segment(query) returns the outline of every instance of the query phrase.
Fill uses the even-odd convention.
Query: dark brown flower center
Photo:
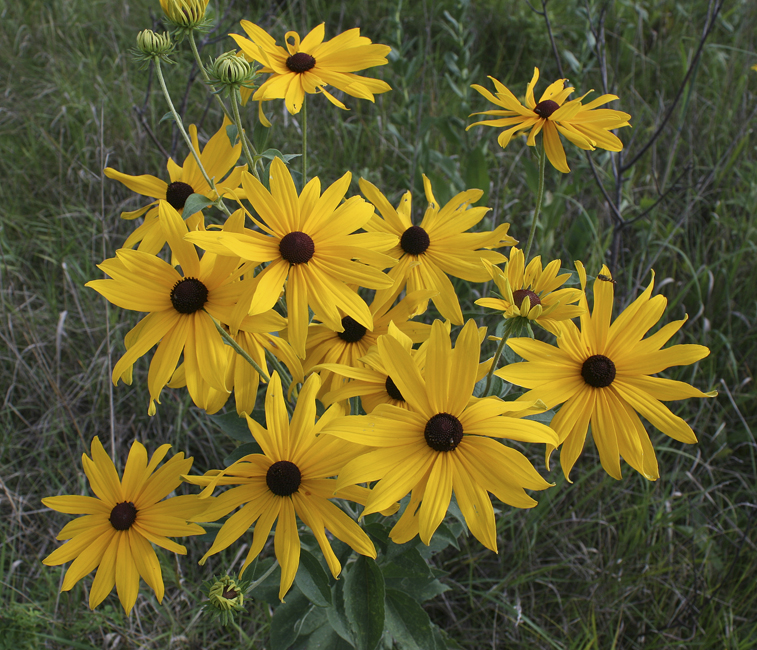
[[[269,489],[278,496],[289,496],[298,491],[301,481],[301,473],[298,467],[293,463],[289,461],[278,461],[271,465],[266,476],[266,482]]]
[[[433,416],[427,423],[424,432],[424,436],[427,443],[434,450],[440,452],[446,452],[453,451],[459,444],[463,436],[463,430],[462,425],[456,417],[447,413],[440,413]]]
[[[234,589],[232,588],[228,588],[222,592],[222,597],[229,600],[232,600],[238,596],[238,592]]]
[[[201,309],[208,300],[208,289],[202,282],[194,278],[185,278],[177,282],[172,290],[170,296],[171,301],[177,312],[184,314],[191,314]]]
[[[385,387],[386,391],[391,398],[398,401],[405,402],[405,400],[400,391],[394,382],[391,377],[387,376]]]
[[[300,52],[288,57],[286,61],[286,65],[289,70],[296,73],[303,73],[313,68],[316,62],[315,58],[308,54],[303,52]]]
[[[552,100],[545,100],[540,102],[539,102],[533,110],[540,117],[544,118],[548,118],[560,107],[558,103]]]
[[[525,298],[527,297],[529,298],[530,306],[533,307],[542,304],[537,294],[530,290],[524,289],[520,289],[513,292],[513,299],[516,306],[520,308]]]
[[[294,231],[284,236],[281,240],[279,246],[280,253],[285,260],[292,264],[299,264],[306,263],[313,257],[315,249],[314,242],[310,236],[300,231]]]
[[[195,192],[191,185],[180,181],[176,181],[168,185],[166,192],[166,199],[169,204],[177,210],[180,211],[183,209],[187,199]]]
[[[341,321],[344,331],[338,333],[339,338],[346,342],[351,343],[357,342],[361,340],[367,332],[367,328],[362,325],[349,316],[344,316]]]
[[[128,530],[136,520],[137,510],[132,502],[123,502],[116,505],[112,510],[109,519],[110,523],[116,530],[123,531]]]
[[[430,239],[426,231],[422,228],[418,226],[410,226],[402,235],[400,241],[400,245],[404,252],[413,255],[419,255],[424,253],[428,248],[430,244]]]
[[[615,364],[607,357],[603,355],[593,355],[584,362],[582,367],[581,374],[585,382],[589,385],[596,388],[603,388],[609,386],[615,378],[616,374]]]

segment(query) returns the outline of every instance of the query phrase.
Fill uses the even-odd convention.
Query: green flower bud
[[[168,54],[173,48],[169,34],[165,33],[161,34],[157,34],[151,30],[147,29],[140,32],[137,37],[137,46],[139,51],[144,55],[149,57],[164,56]]]
[[[217,580],[210,588],[208,594],[210,605],[220,611],[228,611],[233,609],[238,611],[243,608],[244,598],[243,590],[240,584],[229,576],[227,575]]]
[[[242,56],[237,55],[235,51],[231,51],[223,54],[213,61],[210,67],[209,74],[212,80],[220,85],[237,87],[247,84],[254,76],[254,72],[248,61]]]

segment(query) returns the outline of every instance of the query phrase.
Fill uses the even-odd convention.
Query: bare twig
[[[716,1],[710,0],[708,8],[708,15],[699,44],[686,73],[679,87],[675,97],[667,112],[656,130],[649,139],[637,153],[627,162],[620,169],[621,173],[626,171],[632,167],[646,152],[654,143],[661,134],[672,115],[679,101],[682,96],[687,84],[695,69],[706,41],[711,32],[714,27],[716,19],[723,5],[725,0]]]

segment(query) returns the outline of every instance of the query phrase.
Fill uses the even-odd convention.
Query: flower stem
[[[225,116],[236,124],[239,136],[243,143],[248,164],[256,178],[260,180],[259,174],[257,169],[258,159],[254,157],[257,153],[241,127],[241,120],[238,115],[238,109],[235,105],[236,96],[232,90],[232,107],[234,110],[234,116],[230,114],[224,102],[221,98],[219,94],[213,93],[217,101]],[[194,30],[189,31],[189,39],[192,51],[202,77],[206,85],[212,89],[212,85],[209,77],[200,57],[194,36]],[[252,155],[249,154],[251,149]]]
[[[534,211],[532,223],[524,255],[524,259],[527,264],[530,252],[534,238],[538,219],[541,209],[544,191],[545,171],[546,155],[544,149],[544,136],[542,132],[542,135],[537,146],[539,161],[539,181],[537,193],[536,204]]]
[[[505,323],[502,336],[492,361],[491,366],[487,374],[487,381],[483,395],[488,397],[493,380],[493,376],[507,340],[513,329],[513,319],[508,319]]]
[[[255,361],[234,339],[220,324],[211,314],[211,318],[217,330],[221,335],[225,342],[229,345],[246,361],[254,368],[259,375],[267,381],[270,381],[270,377],[267,371],[264,371]]]
[[[237,90],[232,88],[230,94],[234,120],[237,129],[238,135],[242,143],[243,148],[248,164],[256,178],[260,181],[260,179],[257,169],[256,160],[252,153],[245,133],[243,127],[239,111],[237,100]]]
[[[164,95],[174,119],[184,139],[196,161],[199,168],[204,178],[210,187],[215,191],[214,181],[209,177],[203,165],[199,155],[195,149],[191,140],[184,127],[181,119],[174,106],[167,89],[162,71],[160,60],[155,57],[155,69]]]
[[[303,97],[302,114],[302,188],[307,184],[307,149],[308,145],[307,134],[307,99]]]
[[[252,590],[254,589],[265,581],[265,579],[269,577],[279,565],[278,561],[275,559],[271,566],[263,574],[263,575],[252,583],[250,585],[248,589]]]

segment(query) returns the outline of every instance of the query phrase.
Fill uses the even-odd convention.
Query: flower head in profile
[[[271,75],[252,97],[256,101],[265,101],[275,99],[284,99],[288,112],[295,115],[301,110],[306,94],[323,93],[332,104],[346,110],[345,105],[326,90],[326,86],[332,86],[354,97],[374,101],[374,95],[392,90],[385,81],[360,76],[353,73],[372,67],[387,64],[387,54],[392,50],[389,46],[372,43],[368,38],[361,36],[358,28],[349,30],[324,43],[325,30],[323,24],[316,27],[302,40],[296,32],[290,31],[285,34],[286,49],[276,44],[275,40],[264,30],[252,22],[244,20],[240,24],[250,38],[235,34],[231,35],[246,55],[263,66],[261,72]]]
[[[321,432],[374,449],[350,461],[339,473],[336,489],[364,482],[378,481],[371,492],[362,515],[378,512],[412,492],[408,506],[390,534],[393,541],[401,545],[419,534],[423,543],[428,544],[447,513],[453,491],[471,533],[486,547],[496,551],[496,526],[489,491],[506,504],[522,508],[533,507],[537,503],[524,492],[524,488],[540,490],[550,486],[521,453],[493,439],[503,438],[525,442],[555,444],[557,437],[551,429],[535,421],[520,419],[523,415],[542,411],[541,404],[506,402],[494,397],[471,401],[478,370],[480,339],[477,325],[471,320],[462,329],[452,350],[449,335],[440,321],[433,322],[423,374],[401,342],[390,336],[379,337],[378,347],[390,376],[408,405],[407,409],[381,404],[368,415],[337,418],[323,427]]]
[[[520,317],[534,322],[555,335],[559,334],[560,322],[577,317],[583,312],[583,308],[575,304],[583,294],[582,290],[574,288],[560,288],[570,277],[570,273],[558,275],[560,268],[560,260],[554,260],[548,264],[546,268],[542,268],[541,257],[537,255],[524,269],[524,253],[519,249],[513,248],[504,270],[484,262],[502,297],[498,298],[482,298],[475,301],[477,305],[491,308],[501,311],[505,319]]]
[[[148,383],[150,395],[149,414],[154,414],[161,390],[171,378],[183,353],[188,389],[191,396],[201,402],[199,376],[216,389],[227,393],[224,343],[212,319],[227,323],[232,310],[244,287],[233,275],[241,268],[239,258],[206,254],[200,259],[194,246],[186,240],[187,226],[177,211],[162,199],[159,206],[160,225],[182,272],[155,256],[139,250],[119,249],[114,257],[97,266],[111,278],[91,281],[84,285],[97,291],[112,303],[124,309],[148,313],[126,337],[126,352],[114,366],[112,378],[115,384],[121,378],[130,381],[133,363],[154,346],[158,346],[150,364]],[[238,210],[224,225],[225,229],[241,229],[244,215]]]
[[[209,0],[160,0],[160,4],[167,19],[172,26],[181,31],[194,29],[201,27],[205,24],[205,14]]]
[[[349,187],[351,176],[349,172],[322,193],[319,178],[311,179],[299,195],[289,171],[281,159],[276,157],[270,167],[270,191],[249,173],[244,172],[242,182],[246,195],[260,219],[252,217],[260,231],[247,230],[243,233],[219,232],[192,232],[186,238],[213,253],[238,256],[245,260],[268,264],[257,278],[259,282],[240,298],[232,316],[232,330],[236,329],[247,314],[254,315],[271,309],[279,298],[285,281],[289,341],[300,358],[304,358],[311,307],[316,318],[336,331],[343,331],[342,319],[345,314],[367,329],[373,329],[373,317],[367,305],[351,286],[356,285],[376,289],[389,287],[393,280],[380,270],[394,264],[396,260],[380,252],[390,250],[398,238],[386,233],[355,233],[372,218],[372,207],[359,196],[342,201]]]
[[[290,391],[299,383],[305,381],[301,362],[288,342],[282,337],[275,334],[286,327],[286,320],[272,309],[264,313],[246,317],[235,334],[230,335],[243,351],[264,371],[268,369],[266,351],[285,364],[292,379]],[[203,409],[209,414],[214,414],[225,405],[230,395],[228,391],[233,389],[237,414],[252,414],[256,404],[260,379],[266,382],[270,379],[268,374],[260,375],[254,366],[231,346],[224,346],[225,360],[220,362],[226,369],[226,390],[219,390],[204,380],[201,375],[195,378],[197,386],[194,391],[193,398],[195,405]],[[187,387],[186,368],[182,363],[177,369],[167,386],[171,388]]]
[[[557,80],[546,89],[537,103],[534,98],[534,88],[539,78],[539,70],[535,67],[533,76],[527,87],[525,106],[499,81],[489,76],[496,88],[496,96],[482,86],[475,84],[472,87],[493,103],[503,108],[472,114],[494,116],[498,119],[480,121],[468,126],[466,130],[478,125],[507,128],[498,136],[498,143],[504,150],[514,135],[530,129],[527,141],[528,146],[535,146],[537,134],[543,133],[544,150],[548,159],[555,168],[564,173],[570,172],[560,139],[561,135],[578,147],[585,150],[593,150],[598,147],[610,151],[622,151],[622,142],[610,131],[621,127],[629,126],[630,115],[621,111],[597,108],[619,97],[609,94],[603,95],[585,105],[580,102],[588,93],[577,99],[566,101],[575,88],[565,86],[566,79]]]
[[[374,185],[364,179],[359,180],[361,191],[378,210],[381,216],[376,215],[365,227],[369,231],[395,234],[399,239],[397,245],[387,253],[400,260],[387,274],[394,280],[394,285],[376,292],[374,306],[387,302],[391,304],[404,288],[409,292],[424,290],[437,292],[431,299],[442,316],[457,325],[463,325],[463,317],[457,295],[448,275],[472,282],[485,282],[491,278],[480,260],[485,259],[494,264],[506,262],[506,256],[490,249],[513,245],[518,242],[508,235],[509,223],[501,224],[492,231],[477,233],[466,232],[481,221],[490,209],[483,207],[469,207],[483,195],[482,190],[472,189],[458,194],[441,208],[435,199],[429,179],[424,174],[423,179],[428,206],[420,225],[413,225],[411,218],[411,193],[406,192],[396,210]]]
[[[123,219],[132,220],[145,215],[144,221],[126,240],[123,248],[132,248],[139,243],[139,250],[156,255],[167,242],[162,230],[158,225],[158,203],[160,199],[165,200],[186,219],[189,230],[204,229],[203,213],[183,214],[185,203],[192,194],[197,193],[215,201],[220,193],[222,197],[232,193],[240,198],[245,197],[239,189],[242,171],[247,169],[246,165],[234,167],[241,155],[242,144],[231,145],[226,129],[231,123],[225,118],[221,129],[212,136],[204,148],[200,150],[196,126],[189,125],[189,135],[210,179],[215,179],[216,191],[210,187],[191,152],[180,166],[169,158],[167,165],[170,184],[152,175],[131,176],[108,167],[103,171],[107,177],[118,181],[138,194],[155,198],[153,202],[136,210],[120,214]]]
[[[157,468],[171,446],[167,444],[157,448],[149,462],[145,448],[138,440],[132,444],[121,480],[97,436],[91,442],[91,458],[82,454],[83,467],[95,496],[56,496],[42,499],[43,504],[54,510],[68,514],[85,515],[68,523],[57,536],[57,540],[70,540],[42,560],[45,565],[56,566],[73,560],[65,575],[60,591],[68,591],[80,580],[94,569],[98,569],[89,594],[89,607],[94,610],[116,586],[121,604],[128,615],[136,602],[140,576],[153,590],[159,603],[163,600],[164,588],[160,564],[151,543],[180,554],[186,554],[186,548],[167,538],[203,534],[205,530],[187,520],[209,505],[194,495],[178,496],[163,500],[182,483],[182,477],[191,467],[193,460],[178,452],[159,469]]]
[[[609,270],[604,266],[594,283],[593,312],[589,312],[585,294],[579,304],[586,309],[580,318],[580,329],[571,321],[564,321],[556,347],[533,339],[517,338],[508,340],[508,345],[527,362],[507,365],[494,373],[507,381],[529,389],[521,398],[528,400],[541,399],[550,408],[563,404],[549,425],[558,433],[563,471],[567,477],[583,449],[589,424],[604,469],[614,478],[621,479],[620,457],[649,480],[657,480],[659,472],[654,449],[638,414],[675,440],[690,444],[698,442],[694,432],[682,418],[673,414],[662,402],[693,397],[712,397],[716,392],[704,393],[687,383],[651,376],[672,366],[692,364],[707,356],[710,349],[701,345],[677,345],[661,349],[681,327],[685,320],[669,323],[647,338],[642,338],[663,316],[667,301],[663,295],[652,296],[653,283],[611,323],[614,293],[613,283]],[[576,262],[582,286],[586,287],[586,274],[581,262]],[[547,458],[554,448],[548,445]]]
[[[305,382],[290,423],[285,404],[279,375],[274,373],[268,386],[265,405],[267,430],[247,416],[250,431],[264,453],[247,455],[222,471],[213,470],[202,476],[185,476],[189,482],[206,487],[200,498],[210,494],[216,486],[233,485],[237,486],[221,494],[199,517],[204,521],[213,521],[244,505],[221,526],[214,543],[200,562],[228,547],[254,525],[250,548],[239,577],[262,550],[275,523],[274,550],[281,569],[280,596],[282,600],[292,584],[299,564],[300,544],[296,516],[308,527],[317,540],[332,574],[337,577],[342,569],[328,539],[331,535],[343,541],[359,553],[376,558],[375,548],[364,530],[332,501],[336,491],[336,480],[331,478],[363,448],[320,433],[324,425],[343,413],[339,405],[334,405],[316,422],[316,394],[320,387],[319,376],[311,375]],[[363,504],[368,493],[367,488],[351,487],[336,494]]]

